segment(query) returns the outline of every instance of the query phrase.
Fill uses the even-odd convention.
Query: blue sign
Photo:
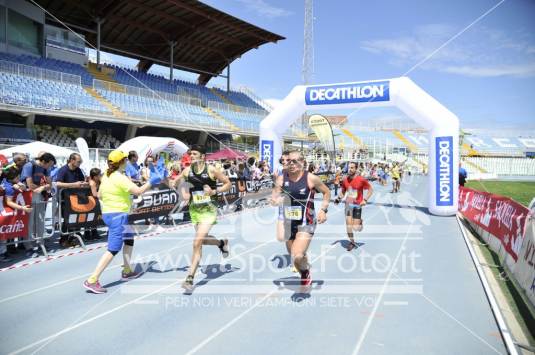
[[[389,81],[384,81],[380,82],[356,83],[307,87],[305,94],[305,101],[307,105],[323,105],[334,104],[357,103],[388,101],[390,100],[389,91]]]
[[[273,167],[274,147],[273,141],[271,140],[262,140],[261,143],[260,160],[268,162],[269,166],[272,171]]]
[[[446,136],[444,137],[436,137],[435,145],[436,155],[435,159],[436,171],[436,202],[437,206],[453,206],[453,185],[454,181],[453,176],[453,136]]]

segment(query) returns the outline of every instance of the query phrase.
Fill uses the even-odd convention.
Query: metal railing
[[[83,54],[86,52],[85,45],[83,42],[77,42],[63,39],[59,40],[57,38],[49,36],[46,40],[47,45],[64,49],[78,53]]]
[[[260,120],[266,117],[268,113],[266,111],[243,106],[229,104],[210,100],[207,103],[208,107],[218,110],[225,111],[231,111],[235,112],[242,113],[258,117]]]
[[[201,100],[190,96],[180,95],[138,87],[120,84],[112,82],[95,79],[93,81],[93,88],[96,90],[104,90],[121,93],[129,95],[139,96],[159,100],[166,100],[172,102],[177,102],[201,107]]]
[[[79,75],[69,74],[61,72],[48,70],[37,67],[24,65],[13,62],[8,61],[0,60],[0,72],[2,72],[17,75],[26,76],[46,80],[56,81],[69,84],[77,85],[81,86],[81,78]]]

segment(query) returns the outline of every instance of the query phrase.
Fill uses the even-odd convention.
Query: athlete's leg
[[[299,271],[304,271],[308,270],[309,266],[306,254],[312,238],[311,234],[304,232],[297,232],[296,236],[291,248],[291,253],[294,264]]]
[[[200,260],[202,256],[202,246],[209,232],[212,227],[212,224],[197,224],[195,227],[196,232],[195,237],[193,243],[193,252],[191,265],[189,271],[189,276],[194,276],[198,267]],[[212,244],[215,245],[218,243],[217,240],[212,240],[216,243]]]
[[[351,243],[354,242],[353,225],[353,218],[350,216],[346,216],[346,229],[348,237]]]

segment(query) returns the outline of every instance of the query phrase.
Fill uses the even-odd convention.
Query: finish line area
[[[330,206],[327,223],[318,225],[308,252],[313,284],[309,292],[302,292],[298,275],[292,272],[285,246],[274,238],[278,209],[269,207],[248,210],[222,218],[211,232],[216,236],[230,238],[230,257],[223,259],[217,248],[204,247],[201,265],[193,292],[185,295],[181,286],[190,265],[193,231],[191,226],[136,241],[133,258],[137,269],[146,271],[140,278],[126,282],[120,282],[121,257],[116,258],[101,278],[101,284],[109,290],[107,294],[97,295],[86,293],[81,284],[89,275],[104,249],[1,272],[0,308],[3,330],[0,335],[1,353],[16,354],[94,353],[165,354],[265,354],[282,353],[379,354],[450,353],[486,354],[507,352],[484,291],[455,217],[440,217],[429,214],[422,201],[426,201],[425,177],[409,176],[402,184],[401,193],[389,194],[390,187],[374,184],[374,196],[363,210],[364,230],[355,236],[359,247],[348,253],[343,204]]]

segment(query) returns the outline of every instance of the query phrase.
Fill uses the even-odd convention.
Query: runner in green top
[[[189,191],[189,212],[196,231],[195,238],[193,244],[193,253],[191,266],[187,277],[181,286],[188,291],[193,290],[193,280],[201,258],[203,245],[215,245],[219,247],[223,257],[227,257],[229,253],[228,239],[219,240],[209,234],[211,227],[216,224],[217,212],[217,205],[216,203],[217,193],[229,191],[232,185],[229,179],[221,171],[206,163],[205,158],[206,151],[204,147],[199,145],[195,145],[191,147],[190,154],[192,165],[184,169],[178,180],[184,180],[190,184]],[[223,186],[217,187],[217,181],[223,182]]]

